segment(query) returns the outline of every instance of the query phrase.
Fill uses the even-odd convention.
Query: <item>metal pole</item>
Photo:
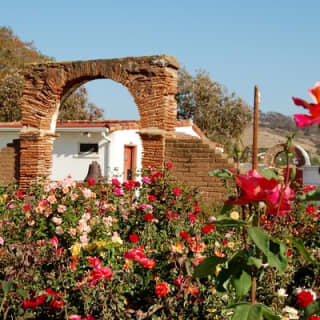
[[[258,167],[258,139],[259,119],[259,112],[260,94],[259,89],[257,85],[254,88],[254,109],[253,128],[253,135],[252,154],[252,169],[257,169]]]

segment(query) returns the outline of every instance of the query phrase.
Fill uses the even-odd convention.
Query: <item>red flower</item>
[[[309,110],[310,114],[311,115],[299,114],[295,114],[294,117],[295,122],[296,120],[296,124],[299,128],[306,127],[307,127],[320,122],[320,83],[318,82],[317,82],[314,87],[315,88],[309,89],[309,93],[310,93],[315,102],[316,103],[309,103],[304,100],[294,97],[292,97],[294,104],[298,106],[302,106],[304,108]]]
[[[223,245],[227,245],[228,243],[228,242],[225,238],[222,242]]]
[[[29,204],[25,204],[23,208],[25,212],[29,211],[31,209],[31,205]]]
[[[184,278],[184,276],[183,275],[179,275],[177,279],[173,280],[173,283],[179,286],[181,286],[182,282]]]
[[[197,205],[194,209],[194,211],[196,214],[200,213],[201,210],[200,209]]]
[[[152,269],[154,268],[156,264],[155,260],[147,258],[143,258],[138,261],[144,268],[148,269]]]
[[[59,293],[55,292],[50,288],[45,289],[45,291],[50,295],[54,297],[64,296],[63,295],[63,293]]]
[[[15,194],[18,198],[22,198],[24,194],[23,193],[21,190],[17,190],[16,189]]]
[[[316,212],[316,211],[313,205],[308,205],[306,209],[306,212],[310,214],[312,214]]]
[[[172,169],[173,168],[173,164],[171,163],[167,163],[166,165],[167,169]]]
[[[86,315],[85,318],[85,320],[95,320],[95,318],[91,315]]]
[[[212,232],[212,230],[216,229],[215,228],[215,225],[211,224],[207,224],[209,225],[202,226],[201,229],[203,233],[208,234]]]
[[[297,303],[299,307],[303,308],[305,307],[314,301],[314,298],[311,292],[309,291],[302,291],[298,294],[297,299]]]
[[[292,251],[289,249],[288,249],[286,254],[288,257],[292,255]]]
[[[180,232],[180,237],[184,239],[184,240],[188,240],[190,236],[189,235],[187,232]]]
[[[181,189],[179,188],[174,188],[173,191],[175,195],[175,196],[179,196],[181,193]]]
[[[317,316],[313,315],[308,318],[306,319],[309,320],[320,320],[320,316]]]
[[[124,253],[124,258],[126,259],[133,260],[137,262],[141,261],[139,260],[146,257],[145,256],[145,255],[141,249],[132,249]]]
[[[154,217],[152,213],[146,213],[144,216],[144,220],[147,221],[151,221],[155,218]]]
[[[294,193],[292,189],[288,186],[283,190],[283,186],[275,179],[268,179],[266,178],[255,170],[251,170],[246,174],[236,176],[236,184],[240,187],[241,191],[241,195],[238,199],[234,200],[228,200],[227,203],[232,204],[244,205],[250,203],[264,201],[267,205],[267,212],[272,214],[282,216],[286,215],[290,212],[291,208],[291,202],[294,198]],[[282,200],[280,205],[280,199]],[[281,195],[283,191],[283,196]]]
[[[49,309],[53,309],[57,310],[61,309],[64,305],[64,304],[63,300],[60,299],[58,300],[54,298],[53,298],[50,303],[49,308]]]
[[[155,291],[156,295],[160,298],[166,295],[170,292],[170,288],[169,288],[167,283],[165,282],[161,282],[156,284]]]
[[[96,180],[93,178],[91,178],[88,180],[88,184],[91,186],[95,185],[96,184]]]
[[[41,305],[44,304],[47,298],[47,295],[45,294],[43,294],[37,297],[32,299],[26,300],[23,301],[23,308],[26,309],[35,309],[36,307]]]
[[[130,242],[134,243],[139,242],[139,238],[137,234],[130,234],[129,237]]]
[[[148,198],[149,201],[152,202],[156,200],[157,199],[155,195],[149,195]]]
[[[50,240],[51,243],[53,247],[57,248],[59,243],[59,241],[57,237],[58,236],[53,236]]]
[[[117,179],[112,179],[112,181],[111,181],[114,186],[120,187],[121,185],[120,181]]]

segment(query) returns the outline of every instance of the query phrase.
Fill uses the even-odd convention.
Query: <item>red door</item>
[[[134,146],[125,146],[124,149],[124,181],[132,180],[135,172],[135,167],[136,147]]]

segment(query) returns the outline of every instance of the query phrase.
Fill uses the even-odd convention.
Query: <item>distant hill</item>
[[[287,136],[295,132],[297,133],[294,141],[308,152],[311,159],[313,159],[313,162],[318,164],[317,157],[320,161],[320,129],[316,126],[302,129],[298,129],[292,117],[276,112],[270,112],[266,113],[260,112],[259,117],[259,133],[258,137],[259,149],[267,149],[276,144],[285,142]],[[241,137],[244,146],[252,146],[252,126],[246,129]]]

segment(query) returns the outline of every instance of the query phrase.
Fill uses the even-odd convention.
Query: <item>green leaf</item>
[[[224,204],[221,210],[221,214],[223,215],[231,211],[233,207],[233,205],[229,204]]]
[[[300,196],[297,196],[298,200],[303,201],[319,201],[320,199],[320,187],[316,188],[318,189],[312,190]]]
[[[320,313],[320,299],[317,299],[317,300],[307,305],[304,309],[304,319],[306,319],[315,314],[316,314]]]
[[[264,305],[261,305],[262,309],[262,311],[264,319],[269,320],[281,320],[281,317],[275,314],[273,310],[268,307]]]
[[[263,315],[261,305],[257,304],[244,303],[236,306],[235,309],[232,319],[233,320],[263,320]]]
[[[261,230],[257,227],[248,228],[248,235],[256,245],[263,253],[266,256],[268,263],[278,269],[279,272],[282,273],[286,270],[288,261],[287,263],[286,250],[284,244],[280,240],[270,237],[266,232]]]
[[[219,216],[217,220],[212,223],[214,223],[216,227],[237,227],[246,226],[247,224],[245,221],[241,220],[236,220],[229,218],[231,217],[225,216]]]
[[[225,258],[215,257],[217,256],[213,256],[206,259],[202,262],[195,268],[193,276],[196,278],[205,278],[209,276],[210,275],[214,275],[216,270],[217,265],[224,263],[226,260]]]
[[[228,307],[227,309],[235,308],[235,311],[232,320],[281,320],[281,317],[276,315],[273,311],[273,310],[264,305],[260,304],[242,303],[238,303],[240,304],[233,305]]]
[[[7,295],[10,291],[13,286],[14,283],[11,281],[1,281],[2,291],[3,289],[4,295]]]
[[[209,172],[209,176],[215,176],[219,178],[230,178],[234,175],[227,169],[217,169]]]
[[[279,180],[279,177],[277,173],[274,169],[263,169],[259,172],[266,178],[269,179],[274,179]]]
[[[295,166],[291,168],[291,172],[290,181],[294,181],[294,180],[296,176],[296,167]]]
[[[245,270],[241,270],[241,272],[237,275],[233,275],[231,279],[231,282],[236,291],[236,295],[239,297],[241,297],[245,296],[248,292],[251,286],[251,277]]]
[[[261,261],[263,260],[252,256],[248,258],[248,260],[247,265],[250,266],[254,266],[258,269],[260,269],[261,266],[263,261]]]
[[[304,246],[303,240],[295,238],[291,238],[292,243],[294,246],[299,252],[303,257],[305,260],[311,263],[315,262],[314,261],[313,257],[311,256]]]

